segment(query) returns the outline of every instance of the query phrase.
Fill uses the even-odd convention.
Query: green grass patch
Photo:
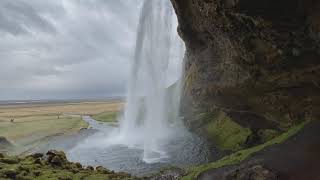
[[[102,112],[104,113],[100,113],[92,116],[93,119],[98,121],[105,122],[116,122],[117,120],[117,116],[118,112]]]
[[[230,151],[237,151],[243,148],[242,146],[245,142],[250,134],[251,134],[251,130],[247,128],[244,128],[235,122],[230,119],[225,113],[220,112],[216,115],[213,116],[214,119],[206,126],[206,131],[209,138],[216,146],[218,148],[223,151],[229,150]]]
[[[286,132],[275,138],[263,144],[247,149],[239,151],[223,158],[215,162],[195,167],[189,168],[187,171],[187,175],[181,178],[181,180],[193,180],[197,178],[201,173],[210,169],[214,169],[219,168],[226,166],[239,164],[239,163],[253,155],[253,154],[262,150],[265,148],[275,144],[279,144],[282,143],[292,136],[299,132],[308,122],[305,122],[301,124],[293,127]]]
[[[13,141],[17,145],[27,145],[35,142],[44,138],[59,134],[65,134],[74,133],[78,131],[82,128],[88,127],[88,124],[82,120],[80,116],[60,116],[59,118],[55,115],[45,115],[41,116],[31,116],[19,118],[14,122],[4,122],[0,123],[0,136],[5,137],[10,141]]]
[[[263,142],[263,143],[271,140],[279,135],[279,132],[275,130],[271,129],[266,129],[264,130],[260,130],[258,133],[259,137],[261,138],[261,142]]]

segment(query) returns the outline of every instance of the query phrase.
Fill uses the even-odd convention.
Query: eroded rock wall
[[[178,32],[187,45],[183,104],[182,109],[187,126],[191,129],[206,136],[213,142],[218,138],[224,138],[220,133],[227,129],[230,120],[243,128],[230,135],[230,132],[225,139],[250,130],[251,134],[241,140],[235,140],[235,144],[224,150],[231,150],[237,146],[245,147],[258,143],[263,140],[263,136],[269,132],[273,135],[288,128],[293,125],[305,120],[320,119],[320,1],[316,0],[171,0],[177,14],[179,23]],[[217,146],[225,147],[224,143]],[[223,119],[228,119],[227,124]]]

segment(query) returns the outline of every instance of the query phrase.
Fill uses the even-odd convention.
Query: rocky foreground
[[[0,153],[0,179],[3,180],[9,179],[20,180],[81,180],[123,180],[137,180],[140,178],[133,177],[126,173],[116,173],[113,171],[108,170],[100,166],[95,168],[90,166],[84,167],[79,163],[73,163],[68,161],[64,153],[59,151],[50,151],[45,154],[35,154],[27,156],[22,158],[18,157],[10,157]]]
[[[106,180],[184,180],[258,180],[317,180],[320,178],[318,161],[320,163],[320,121],[312,121],[314,122],[304,123],[295,127],[264,144],[236,152],[217,161],[199,166],[186,169],[172,168],[165,169],[157,174],[146,177],[134,177],[126,173],[117,173],[100,166],[95,168],[90,166],[84,167],[79,163],[69,162],[63,152],[57,151],[50,151],[45,154],[35,154],[24,157],[11,157],[0,154],[0,180],[10,179],[25,180],[33,179],[40,180],[52,179],[53,180],[81,180],[97,180],[101,179]]]

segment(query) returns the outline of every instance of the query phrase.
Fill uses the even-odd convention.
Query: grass
[[[102,112],[104,113],[100,113],[92,116],[92,118],[98,121],[105,122],[115,122],[117,119],[116,120],[118,112]]]
[[[102,113],[106,111],[111,112],[117,112],[122,106],[123,102],[83,102],[79,103],[48,104],[34,105],[14,105],[0,106],[0,136],[4,136],[10,140],[17,141],[20,139],[25,139],[26,137],[30,137],[39,136],[39,138],[45,136],[49,136],[53,134],[71,132],[76,131],[82,128],[87,127],[87,124],[81,119],[80,115],[88,115],[92,114],[103,120],[110,120],[115,117],[115,113],[111,114],[111,113],[108,114]],[[63,114],[78,114],[74,116],[65,115]],[[15,122],[10,122],[12,118]]]
[[[227,116],[223,113],[218,113],[216,116],[215,120],[213,120],[207,125],[206,129],[208,137],[210,138],[212,142],[214,142],[217,147],[218,148],[223,151],[229,150],[230,151],[236,151],[242,149],[242,146],[245,142],[247,138],[251,133],[251,129],[241,127],[241,126],[233,121]]]
[[[195,167],[189,168],[187,171],[187,175],[181,178],[181,180],[193,180],[197,178],[201,173],[210,169],[214,169],[223,167],[224,166],[234,165],[239,164],[239,163],[253,155],[253,154],[262,150],[265,148],[275,144],[279,144],[285,141],[289,138],[291,137],[301,130],[307,123],[308,122],[305,122],[301,124],[293,127],[286,132],[275,138],[263,144],[247,149],[239,151],[223,158],[215,162]]]
[[[0,122],[10,121],[11,118],[15,118],[25,116],[51,115],[58,114],[71,114],[88,115],[97,114],[108,111],[109,112],[115,112],[120,110],[123,105],[123,102],[84,102],[80,103],[74,103],[54,104],[32,105],[16,105],[0,106]]]
[[[63,152],[56,151],[52,151],[45,159],[42,154],[32,155],[24,157],[19,157],[13,156],[11,157],[0,154],[0,179],[12,179],[35,180],[59,180],[57,179],[65,180],[69,179],[76,180],[128,180],[138,179],[139,178],[132,177],[128,174],[124,173],[116,173],[101,167],[93,169],[84,167],[81,164],[69,162]]]
[[[31,147],[49,137],[60,135],[76,133],[81,129],[88,127],[87,123],[81,119],[81,115],[97,114],[105,120],[110,119],[116,115],[102,116],[104,111],[115,112],[119,110],[122,106],[123,102],[81,102],[79,103],[71,103],[49,104],[39,104],[17,105],[12,105],[0,106],[0,137],[4,137],[10,141],[18,152],[20,148]],[[75,115],[68,115],[70,114],[77,114]],[[14,122],[11,122],[12,118]]]
[[[46,137],[55,135],[60,134],[64,134],[73,133],[78,131],[82,128],[88,127],[88,124],[82,120],[80,116],[59,116],[59,120],[57,115],[43,115],[39,116],[28,116],[24,117],[16,118],[14,122],[4,122],[0,123],[0,136],[5,137],[16,144],[23,145],[31,143]]]

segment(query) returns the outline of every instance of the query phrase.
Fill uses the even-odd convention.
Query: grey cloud
[[[10,33],[14,35],[23,34],[28,32],[33,29],[35,29],[50,33],[55,32],[55,30],[53,26],[43,17],[38,14],[37,15],[36,9],[35,9],[29,4],[19,0],[11,1],[13,0],[3,0],[1,1],[0,2],[0,29],[5,32]]]
[[[124,94],[127,76],[135,42],[136,28],[141,0],[50,0],[46,1],[40,0],[0,0],[0,99],[54,98],[99,97],[118,94]]]

